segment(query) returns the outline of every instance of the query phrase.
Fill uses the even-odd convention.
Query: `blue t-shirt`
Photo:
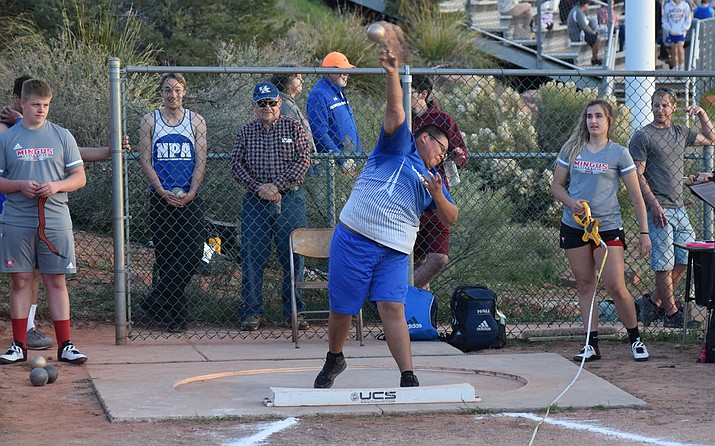
[[[694,18],[701,19],[706,19],[711,18],[715,15],[714,14],[713,8],[706,6],[702,5],[698,6],[694,9],[693,14]]]
[[[382,128],[376,147],[370,155],[362,172],[357,180],[349,198],[340,215],[340,221],[371,240],[406,254],[412,253],[419,226],[419,218],[425,209],[436,206],[434,201],[420,180],[422,176],[428,176],[428,170],[417,150],[413,136],[408,127],[404,121],[393,136],[387,137]],[[442,191],[449,201],[453,203],[452,199],[443,182]],[[435,168],[429,170],[435,175]]]

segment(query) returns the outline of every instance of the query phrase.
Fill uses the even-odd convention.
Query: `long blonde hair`
[[[568,162],[572,163],[585,145],[590,141],[590,134],[588,130],[588,126],[586,121],[587,111],[591,106],[601,106],[605,113],[608,123],[607,138],[611,140],[611,128],[615,120],[613,108],[606,100],[600,98],[591,101],[585,106],[575,127],[571,135],[562,148],[568,155]]]

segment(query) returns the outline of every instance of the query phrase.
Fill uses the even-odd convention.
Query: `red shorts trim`
[[[560,248],[565,249],[571,249],[581,247],[590,244],[593,250],[598,248],[591,240],[584,242],[582,238],[584,232],[582,228],[573,228],[561,222],[560,233]],[[600,232],[598,233],[607,246],[622,246],[626,251],[627,245],[625,242],[625,234],[623,228]]]

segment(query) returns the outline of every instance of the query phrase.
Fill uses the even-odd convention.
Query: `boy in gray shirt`
[[[58,343],[58,357],[60,361],[78,364],[86,361],[87,357],[77,350],[70,339],[70,307],[65,275],[76,271],[72,224],[67,203],[67,194],[84,186],[86,181],[82,159],[75,140],[69,131],[46,120],[52,96],[51,88],[42,80],[30,79],[23,83],[21,104],[23,113],[23,122],[0,134],[0,192],[7,194],[0,224],[0,272],[11,273],[10,308],[13,336],[13,343],[5,354],[0,355],[0,363],[7,364],[25,361],[27,357],[26,330],[31,297],[31,289],[35,267],[39,266],[45,286],[48,304]]]

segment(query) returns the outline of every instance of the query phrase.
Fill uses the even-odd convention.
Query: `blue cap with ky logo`
[[[256,85],[254,89],[253,96],[253,102],[258,102],[265,99],[277,99],[279,96],[279,92],[277,88],[273,83],[267,82],[261,82]]]

